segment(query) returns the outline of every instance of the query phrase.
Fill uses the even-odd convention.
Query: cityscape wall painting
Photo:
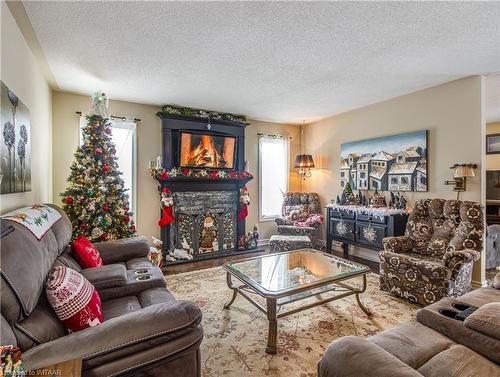
[[[31,163],[30,114],[29,110],[23,102],[0,80],[1,101],[0,112],[0,179],[0,194],[6,194],[20,192],[31,191]]]
[[[414,191],[423,192],[428,191],[428,171],[427,156],[428,130],[419,131],[341,144],[341,162],[340,177],[342,190],[348,181],[352,189],[361,190],[396,191]]]

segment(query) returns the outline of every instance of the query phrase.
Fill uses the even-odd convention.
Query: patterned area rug
[[[278,353],[274,355],[265,354],[268,322],[266,316],[240,295],[228,311],[222,307],[230,298],[231,293],[226,284],[226,274],[220,267],[203,270],[167,276],[167,286],[176,297],[192,301],[199,305],[203,312],[204,339],[202,345],[202,365],[204,377],[226,376],[230,377],[265,376],[308,377],[316,377],[316,366],[324,351],[331,341],[339,337],[350,335],[368,337],[412,318],[419,307],[378,290],[378,277],[375,273],[368,274],[368,287],[361,300],[374,314],[369,318],[358,307],[354,296],[349,297],[291,315],[278,320]],[[292,308],[315,299],[287,304],[285,310]],[[361,284],[361,278],[355,278],[352,285]]]

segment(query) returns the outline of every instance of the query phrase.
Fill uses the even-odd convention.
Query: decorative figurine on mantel
[[[391,197],[389,204],[389,208],[401,209],[405,210],[407,205],[407,202],[403,195],[398,192],[397,193],[396,195],[392,192],[390,193]]]
[[[341,204],[346,205],[356,205],[357,201],[355,195],[353,194],[351,186],[349,182],[347,182],[342,193],[341,202]]]
[[[382,195],[376,190],[373,197],[370,200],[370,207],[378,208],[382,207],[386,207],[386,200],[384,196]]]

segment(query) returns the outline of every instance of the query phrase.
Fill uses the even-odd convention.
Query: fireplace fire
[[[211,168],[223,168],[234,169],[236,138],[232,137],[204,134],[200,134],[185,132],[181,132],[180,159],[181,166],[186,167]]]

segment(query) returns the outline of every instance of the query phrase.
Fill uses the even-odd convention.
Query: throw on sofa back
[[[406,236],[412,239],[415,244],[415,249],[418,253],[440,258],[448,251],[470,249],[481,251],[482,247],[483,225],[483,214],[481,204],[474,202],[463,202],[455,200],[433,199],[421,199],[416,202],[414,210],[410,214],[406,229]]]

